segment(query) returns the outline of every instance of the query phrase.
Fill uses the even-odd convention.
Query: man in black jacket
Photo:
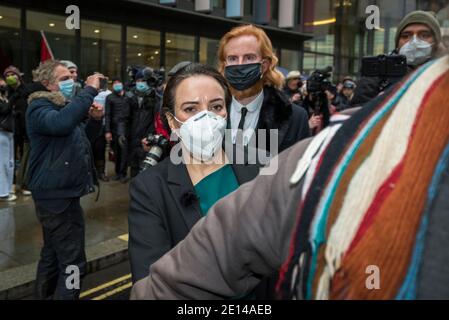
[[[112,179],[116,181],[119,180],[124,184],[127,180],[128,156],[128,142],[127,144],[129,108],[124,96],[125,94],[122,81],[118,78],[113,78],[113,88],[112,93],[106,98],[105,113],[105,135],[106,141],[110,142],[115,156],[115,168],[116,176]]]
[[[234,28],[221,39],[218,51],[219,68],[231,86],[231,90],[233,97],[230,113],[228,128],[232,129],[232,135],[233,143],[246,145],[251,144],[252,139],[256,139],[256,148],[267,150],[273,155],[288,148],[297,142],[309,136],[308,117],[306,112],[300,107],[291,103],[281,90],[283,83],[283,75],[275,69],[278,60],[273,51],[270,39],[263,30],[252,25],[245,25]],[[270,130],[277,130],[278,150],[271,150],[270,143]],[[266,143],[258,140],[258,129],[266,130]]]
[[[74,84],[68,69],[58,61],[49,60],[39,66],[35,73],[36,79],[41,85],[41,91],[34,92],[29,98],[29,106],[26,114],[27,128],[30,140],[29,183],[36,209],[37,216],[43,227],[44,244],[37,270],[35,298],[46,299],[53,297],[57,299],[78,299],[80,291],[80,279],[86,272],[86,258],[84,248],[84,222],[83,211],[80,205],[80,198],[85,195],[94,191],[94,184],[98,184],[89,144],[83,126],[85,118],[89,115],[94,118],[102,118],[103,109],[92,105],[94,97],[97,95],[102,75],[98,74],[88,77],[85,88],[66,105],[66,101],[71,97]]]
[[[131,177],[135,177],[139,173],[142,161],[145,159],[145,152],[142,145],[142,140],[147,137],[149,133],[155,133],[155,127],[154,123],[155,115],[159,101],[158,96],[155,89],[150,87],[146,80],[142,68],[136,75],[136,85],[134,89],[125,94],[127,104],[129,105],[130,115],[130,136],[129,140],[130,148],[129,161],[131,169]]]

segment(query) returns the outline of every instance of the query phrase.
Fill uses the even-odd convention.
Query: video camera
[[[324,69],[321,69],[314,71],[307,81],[307,92],[313,94],[317,94],[321,92],[324,92],[329,89],[332,85],[332,83],[328,80],[331,76],[333,69],[330,65]]]
[[[391,78],[402,77],[406,75],[407,71],[407,61],[405,56],[401,55],[391,54],[393,55],[382,55],[371,57],[364,57],[362,60],[362,68],[361,72],[363,77],[377,77],[386,79]]]
[[[317,116],[321,115],[323,120],[323,128],[328,127],[330,120],[330,114],[326,91],[329,90],[332,85],[331,81],[328,79],[332,76],[333,67],[329,66],[323,69],[319,69],[313,72],[307,81],[307,91],[309,95],[308,99],[306,99],[306,106],[313,110],[313,115]]]
[[[139,71],[142,70],[144,77],[145,81],[147,81],[148,85],[153,88],[156,88],[162,85],[165,80],[165,71],[163,67],[158,70],[156,70],[150,67],[139,65],[132,66],[128,66],[126,70],[130,80],[129,87],[131,87],[135,85],[136,76]]]
[[[162,135],[149,134],[147,138],[148,145],[151,145],[151,148],[141,166],[141,171],[144,171],[150,167],[155,166],[160,162],[164,153],[167,149],[169,145],[169,141]]]
[[[362,60],[361,76],[369,78],[380,78],[379,88],[380,93],[381,92],[400,79],[406,75],[408,70],[407,64],[407,60],[405,56],[394,53],[387,55],[382,55],[371,57],[364,57]]]

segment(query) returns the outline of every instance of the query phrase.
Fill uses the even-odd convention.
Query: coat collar
[[[168,161],[167,178],[168,186],[176,205],[183,216],[185,222],[189,230],[194,226],[196,222],[202,218],[202,215],[198,198],[196,196],[195,190],[188,173],[186,165],[182,163],[178,164],[173,164],[172,161]],[[259,166],[255,165],[231,165],[237,180],[240,185],[250,181],[256,177],[259,171]]]
[[[28,103],[31,104],[34,100],[41,99],[46,99],[58,106],[61,107],[65,106],[66,100],[62,93],[58,92],[40,91],[36,91],[30,95],[28,99]]]

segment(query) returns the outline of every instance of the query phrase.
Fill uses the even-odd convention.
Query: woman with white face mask
[[[240,185],[249,181],[256,177],[259,171],[259,165],[239,165],[231,164],[222,147],[227,121],[229,108],[232,98],[227,82],[214,68],[198,64],[190,64],[176,73],[168,82],[164,95],[162,110],[162,115],[171,131],[172,141],[174,136],[179,143],[173,147],[171,155],[157,165],[144,171],[133,180],[130,187],[129,234],[129,252],[133,281],[135,282],[147,276],[151,265],[186,236],[195,223],[207,214],[209,208],[222,198],[236,190]]]

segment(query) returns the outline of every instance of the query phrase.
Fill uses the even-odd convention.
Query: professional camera
[[[329,90],[332,85],[331,81],[329,79],[333,70],[333,69],[330,65],[324,69],[320,69],[313,72],[307,81],[307,88],[308,96],[304,102],[304,106],[308,109],[312,110],[313,115],[317,116],[321,115],[323,120],[322,128],[328,127],[330,120],[330,114],[326,91]]]
[[[362,60],[362,71],[361,69],[362,76],[367,77],[392,78],[401,77],[405,76],[407,72],[407,61],[405,56],[401,55],[392,54],[390,55],[382,55],[371,57],[364,57]]]
[[[145,79],[150,87],[157,88],[163,84],[165,77],[165,73],[164,69],[159,70],[155,70],[149,67],[145,67],[143,70],[144,79]]]
[[[147,138],[148,144],[152,146],[141,166],[141,171],[144,171],[150,167],[157,165],[161,159],[164,153],[167,149],[169,145],[169,141],[162,135],[149,134]]]
[[[371,57],[364,57],[362,60],[362,64],[361,73],[363,77],[372,78],[377,78],[380,80],[378,89],[380,93],[401,79],[406,75],[408,70],[407,64],[407,60],[405,56],[397,54],[394,52],[388,55],[382,55]]]
[[[324,92],[329,89],[332,85],[332,83],[328,80],[331,76],[333,69],[330,65],[327,68],[314,71],[307,81],[307,92],[311,94],[317,94],[321,92]]]

